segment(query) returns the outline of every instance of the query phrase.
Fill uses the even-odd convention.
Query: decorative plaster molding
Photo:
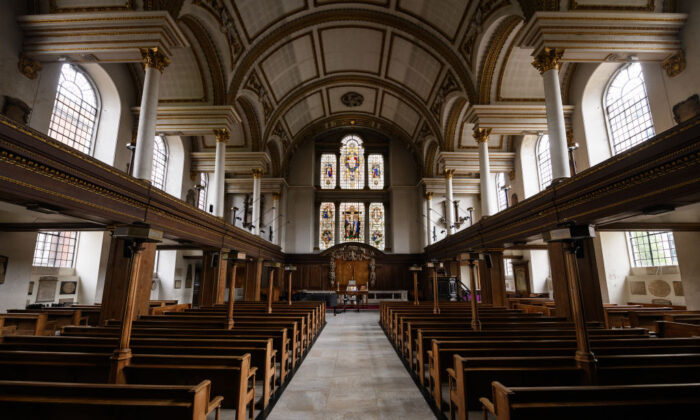
[[[251,170],[260,170],[264,173],[269,172],[271,165],[271,160],[269,156],[266,152],[238,152],[234,153],[227,153],[225,161],[225,173],[230,174],[248,176],[252,180]],[[190,152],[191,162],[191,170],[195,172],[214,172],[215,164],[215,152]]]
[[[157,114],[156,131],[163,134],[184,135],[207,135],[211,134],[216,130],[225,129],[230,133],[234,132],[233,128],[236,124],[240,123],[240,119],[233,106],[229,105],[214,106],[212,105],[180,105],[176,106],[159,106]],[[140,112],[140,107],[132,107],[132,113],[137,116]]]
[[[474,124],[481,128],[491,128],[491,135],[511,135],[534,134],[541,132],[547,132],[548,128],[547,124],[546,109],[544,104],[540,105],[528,104],[523,105],[507,104],[500,104],[496,105],[472,105],[466,114],[465,119],[468,123]],[[571,127],[571,117],[575,106],[564,105],[564,114],[567,127]]]
[[[479,178],[461,178],[457,177],[452,179],[453,194],[466,195],[480,193],[480,182]],[[445,177],[427,178],[428,177],[420,179],[419,186],[423,188],[426,194],[431,194],[431,199],[444,196],[446,191],[445,181],[446,183]]]
[[[447,171],[454,171],[455,175],[469,176],[479,172],[479,154],[477,151],[471,152],[443,152],[438,153],[438,168],[441,173]],[[492,173],[507,172],[514,170],[515,153],[511,152],[489,152],[489,160]]]

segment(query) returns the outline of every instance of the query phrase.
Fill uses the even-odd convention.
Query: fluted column
[[[145,69],[145,74],[137,132],[136,145],[134,159],[134,167],[132,171],[133,176],[140,179],[151,180],[154,141],[156,125],[159,93],[159,82],[162,72],[169,64],[169,59],[157,48],[143,48],[141,52]]]
[[[432,202],[433,192],[425,192],[425,216],[424,221],[425,219],[426,233],[426,246],[432,244],[432,215],[433,211],[432,206]]]
[[[454,169],[446,169],[444,172],[445,177],[446,193],[446,202],[445,206],[446,210],[445,215],[447,227],[447,231],[448,235],[454,234],[454,205],[452,180],[454,173]]]
[[[227,129],[224,128],[219,130],[215,130],[216,142],[215,168],[214,177],[214,195],[213,199],[214,215],[218,217],[224,217],[225,186],[225,171],[226,149],[226,143],[230,136]]]
[[[571,177],[568,155],[564,114],[559,79],[559,71],[564,50],[545,48],[543,52],[538,55],[532,65],[539,70],[543,77],[548,130],[553,181],[560,178]]]
[[[496,188],[494,180],[490,170],[490,165],[488,145],[488,141],[491,130],[490,128],[475,128],[473,135],[479,147],[479,160],[480,182],[482,216],[489,216],[494,214],[498,211],[497,203]]]
[[[271,240],[274,245],[279,245],[279,216],[280,194],[278,193],[273,193],[272,196],[273,201],[272,203],[273,207],[272,212],[272,236]]]
[[[261,187],[262,169],[253,169],[253,202],[252,219],[253,233],[259,236],[260,216],[260,207],[261,191]]]

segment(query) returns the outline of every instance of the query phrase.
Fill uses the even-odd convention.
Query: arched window
[[[198,208],[202,210],[206,211],[207,198],[208,190],[208,176],[206,173],[202,172],[200,175],[199,189],[198,196]]]
[[[506,185],[505,174],[503,173],[498,173],[496,177],[496,185],[497,191],[496,191],[498,199],[498,210],[500,211],[505,210],[508,206],[508,199],[507,195],[508,193],[506,189],[505,190]]]
[[[342,238],[344,242],[365,242],[365,220],[364,216],[365,208],[365,203],[353,202],[351,203],[340,203],[340,215],[342,222]]]
[[[613,76],[605,94],[605,111],[614,155],[630,148],[654,136],[655,132],[643,75],[640,63],[633,63],[624,67]]]
[[[62,64],[61,71],[49,127],[48,135],[86,154],[90,154],[92,150],[98,117],[99,106],[96,91],[92,82],[82,70],[71,64]]]
[[[543,135],[537,143],[536,149],[537,165],[539,178],[540,190],[543,190],[551,184],[552,180],[552,172],[550,150],[550,144],[548,135]]]
[[[672,265],[678,265],[673,233],[672,232],[635,231],[627,233],[632,252],[633,267],[646,267]]]
[[[362,140],[356,136],[352,135],[344,138],[341,142],[342,144],[340,158],[340,185],[342,189],[364,189],[364,175],[365,171],[364,158],[364,149],[362,146]]]
[[[385,218],[384,205],[381,203],[370,203],[369,208],[369,234],[370,236],[369,240],[370,244],[379,249],[384,251],[385,245]]]
[[[379,154],[371,154],[368,156],[369,180],[368,184],[370,189],[379,190],[384,189],[384,160],[383,155]]]
[[[319,227],[319,247],[322,251],[335,245],[335,204],[331,202],[325,202],[320,204],[320,213],[319,218],[320,222]]]
[[[168,151],[164,139],[160,136],[156,136],[154,140],[154,144],[152,168],[151,181],[154,187],[164,190],[167,170]]]
[[[33,266],[50,267],[73,267],[77,238],[77,232],[73,231],[58,231],[54,232],[40,232],[37,236],[33,261]]]
[[[336,185],[336,154],[321,154],[321,162],[320,187],[323,189],[335,189]]]

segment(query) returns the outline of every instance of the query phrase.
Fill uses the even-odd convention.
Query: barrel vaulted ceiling
[[[285,163],[301,141],[326,129],[355,124],[372,128],[403,140],[422,167],[433,167],[438,152],[477,148],[471,134],[472,127],[464,118],[470,104],[544,102],[541,78],[531,64],[531,51],[514,47],[514,41],[524,22],[520,0],[376,0],[354,1],[325,0],[144,0],[144,7],[169,9],[193,47],[175,54],[162,79],[161,103],[198,102],[217,105],[233,104],[242,119],[241,132],[233,135],[228,146],[280,154],[271,160]],[[511,143],[506,136],[490,143],[495,150],[508,151]],[[214,147],[213,139],[204,139],[201,148]],[[562,71],[563,91],[569,70]]]

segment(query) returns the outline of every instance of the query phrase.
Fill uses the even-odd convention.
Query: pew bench
[[[182,386],[87,384],[73,383],[16,381],[0,381],[0,410],[5,418],[42,418],[58,420],[88,420],[99,419],[114,420],[127,418],[133,419],[169,418],[199,420],[206,420],[208,414],[215,411],[217,420],[223,397],[218,396],[210,400],[211,382],[206,380],[194,385]]]

